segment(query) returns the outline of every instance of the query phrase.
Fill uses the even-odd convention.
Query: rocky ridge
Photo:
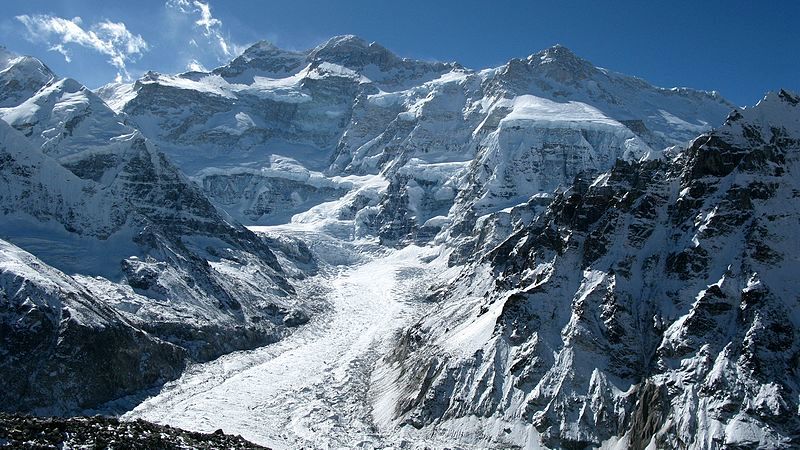
[[[785,91],[768,95],[756,107],[733,112],[723,126],[697,138],[679,153],[667,152],[663,158],[630,163],[619,160],[611,170],[598,176],[578,176],[570,188],[558,194],[540,216],[517,222],[517,231],[433,295],[440,309],[408,330],[388,362],[402,393],[395,394],[394,424],[446,429],[470,417],[502,425],[472,428],[470,440],[522,445],[520,441],[534,439],[549,448],[589,448],[618,445],[627,448],[793,448],[799,444],[798,404],[800,341],[794,331],[798,326],[795,260],[800,250],[792,234],[799,223],[797,172],[800,168],[800,112],[797,95]],[[513,431],[527,422],[533,427],[524,433]]]

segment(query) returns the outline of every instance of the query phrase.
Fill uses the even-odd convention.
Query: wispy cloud
[[[72,61],[67,45],[76,45],[95,50],[109,58],[109,63],[117,68],[117,81],[131,79],[126,67],[127,62],[133,61],[148,50],[148,45],[141,35],[134,34],[129,31],[124,23],[105,20],[84,29],[81,17],[69,19],[48,15],[21,15],[16,17],[26,28],[28,33],[27,38],[34,42],[44,42],[49,46],[50,50],[60,52],[68,62]]]
[[[199,26],[203,27],[207,36],[212,35],[215,31],[216,28],[221,27],[222,23],[219,19],[214,18],[211,13],[210,4],[206,3],[205,4],[199,1],[194,1],[193,3],[195,7],[197,7],[201,15],[201,18],[195,22]]]
[[[190,38],[187,41],[192,47],[199,48],[198,39],[202,40],[201,36],[211,45],[210,49],[218,62],[226,62],[239,53],[243,49],[234,43],[222,32],[223,24],[221,20],[213,16],[210,2],[202,2],[198,0],[167,0],[166,3],[167,8],[185,15],[192,17],[194,27],[198,35]]]

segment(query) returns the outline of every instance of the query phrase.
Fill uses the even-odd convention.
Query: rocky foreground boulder
[[[126,422],[111,418],[95,417],[47,418],[0,414],[0,448],[29,448],[34,449],[91,448],[95,449],[128,448],[168,450],[175,449],[267,449],[249,442],[239,436],[227,435],[220,430],[210,434],[185,431],[177,428],[158,425],[141,420]]]

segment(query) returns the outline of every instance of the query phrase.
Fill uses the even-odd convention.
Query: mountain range
[[[800,444],[800,361],[798,270],[798,153],[800,149],[800,96],[785,90],[769,93],[754,107],[738,108],[716,92],[655,87],[640,79],[600,68],[558,45],[496,68],[473,70],[459,64],[402,59],[383,47],[350,35],[335,37],[310,51],[285,51],[265,41],[254,44],[229,63],[208,72],[148,73],[132,83],[113,83],[92,91],[73,79],[61,79],[36,58],[0,51],[0,354],[0,372],[9,384],[0,393],[4,411],[64,415],[130,410],[167,382],[166,396],[223,354],[252,367],[258,352],[337,323],[336,280],[367,264],[389,264],[416,247],[428,275],[397,268],[414,311],[385,331],[362,355],[375,355],[362,374],[366,421],[383,443],[446,442],[465,447],[584,448],[792,448]],[[251,429],[258,444],[277,445]]]

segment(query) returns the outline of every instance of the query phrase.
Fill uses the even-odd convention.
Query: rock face
[[[768,94],[755,108],[732,112],[722,127],[696,138],[681,152],[667,151],[662,158],[630,163],[619,160],[611,170],[598,176],[578,175],[572,187],[556,195],[541,215],[517,221],[517,231],[435,294],[440,309],[407,331],[389,362],[401,393],[395,399],[394,423],[449,428],[469,417],[506,425],[485,428],[494,441],[520,445],[524,439],[538,440],[548,448],[589,448],[616,442],[629,448],[796,448],[800,443],[798,411],[800,340],[798,334],[797,257],[800,247],[793,235],[800,221],[798,205],[800,162],[800,108],[795,93]],[[460,432],[484,436],[474,427]],[[525,434],[511,432],[531,423]]]
[[[5,100],[7,107],[0,109],[0,230],[10,262],[2,274],[4,278],[2,328],[16,331],[4,337],[5,373],[20,386],[3,392],[3,409],[39,410],[68,414],[177,376],[187,360],[206,360],[224,353],[274,342],[286,332],[285,316],[304,317],[295,307],[294,292],[274,254],[260,238],[216,209],[197,186],[180,173],[139,131],[129,126],[96,95],[72,79],[57,80],[53,77],[25,99],[29,77],[6,86],[22,86]],[[31,73],[30,67],[44,68],[31,58],[10,57],[2,76]],[[56,286],[45,283],[52,277]]]
[[[454,63],[433,63],[399,58],[381,46],[352,36],[339,36],[307,52],[287,52],[261,41],[229,64],[207,73],[192,72],[174,76],[150,73],[131,85],[108,85],[97,92],[122,113],[201,186],[206,194],[219,206],[246,224],[268,224],[287,220],[282,214],[300,212],[350,187],[341,184],[341,176],[381,174],[389,183],[376,204],[359,205],[372,233],[377,233],[385,244],[400,245],[409,241],[429,241],[441,232],[442,239],[463,240],[461,254],[470,254],[478,244],[471,237],[479,218],[527,201],[534,194],[549,196],[555,187],[567,188],[578,172],[607,170],[619,158],[633,160],[669,145],[682,144],[720,122],[735,107],[717,94],[690,90],[655,88],[641,80],[600,69],[560,45],[492,70],[472,71]]]
[[[258,223],[268,225],[288,222],[293,215],[303,212],[321,203],[342,198],[352,187],[352,183],[326,178],[291,162],[274,157],[267,168],[251,169],[205,170],[199,178],[203,192],[207,194],[208,198],[237,219],[246,223]]]

